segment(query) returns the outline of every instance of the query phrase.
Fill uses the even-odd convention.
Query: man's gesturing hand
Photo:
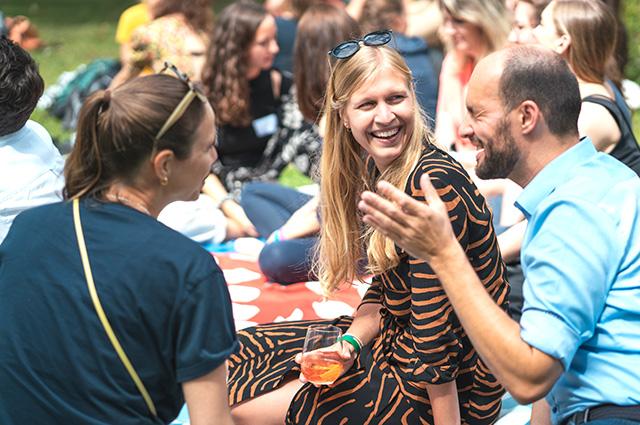
[[[385,235],[390,238],[411,255],[428,261],[442,252],[452,243],[457,243],[451,225],[446,206],[441,200],[428,175],[421,176],[420,184],[425,198],[424,202],[417,201],[385,181],[379,182],[377,186],[378,194],[366,190],[362,195],[358,206],[364,213],[363,221],[379,230]]]

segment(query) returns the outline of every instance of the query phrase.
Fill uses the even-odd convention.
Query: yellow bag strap
[[[81,257],[85,275],[90,295],[97,314],[108,336],[110,341],[118,355],[142,396],[150,411],[154,417],[157,417],[157,412],[154,404],[150,396],[118,340],[106,316],[97,293],[90,266],[81,224],[79,206],[79,198],[73,199],[73,211],[74,225]]]

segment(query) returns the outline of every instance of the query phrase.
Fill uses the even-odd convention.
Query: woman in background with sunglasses
[[[345,316],[333,320],[270,324],[239,332],[241,351],[230,358],[229,383],[233,417],[237,424],[318,424],[421,424],[491,424],[498,418],[502,389],[479,358],[458,320],[435,274],[427,263],[411,257],[395,246],[391,240],[363,223],[357,209],[357,202],[363,190],[374,190],[379,179],[392,182],[417,199],[425,201],[418,183],[423,173],[428,173],[446,202],[458,238],[487,289],[498,303],[504,305],[508,289],[488,207],[463,168],[445,152],[434,146],[422,111],[417,104],[410,71],[399,53],[384,45],[392,39],[390,32],[377,32],[339,45],[329,53],[336,59],[328,85],[324,109],[326,121],[321,166],[320,206],[323,221],[318,252],[317,275],[327,295],[369,273],[375,276],[353,318]],[[329,349],[342,365],[342,375],[330,386],[316,386],[299,381],[302,344],[309,324],[334,324],[343,330],[343,339]]]
[[[210,254],[195,243],[155,220],[159,213],[171,201],[196,199],[216,157],[214,114],[205,97],[189,83],[165,74],[137,78],[111,91],[100,91],[88,98],[81,111],[76,142],[65,166],[65,197],[68,201],[32,209],[18,216],[0,249],[0,377],[3,388],[0,404],[0,422],[4,424],[35,423],[148,424],[172,423],[186,400],[193,424],[231,424],[226,391],[226,359],[237,347],[230,298],[223,274]]]

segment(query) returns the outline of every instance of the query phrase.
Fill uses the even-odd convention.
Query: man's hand
[[[420,183],[425,197],[425,202],[419,202],[383,180],[377,184],[378,194],[366,190],[362,195],[358,207],[365,213],[363,221],[379,230],[386,236],[393,240],[412,256],[428,261],[435,257],[452,243],[457,243],[450,221],[446,207],[431,182],[429,176],[426,174],[421,177]]]

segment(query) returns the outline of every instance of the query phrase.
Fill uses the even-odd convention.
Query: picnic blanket
[[[224,272],[233,305],[233,311],[237,330],[258,324],[296,320],[319,319],[330,319],[342,315],[352,315],[367,288],[367,284],[357,283],[346,286],[329,299],[325,300],[318,282],[301,282],[285,286],[275,283],[267,282],[264,276],[260,273],[258,265],[254,257],[233,252],[212,254]]]

